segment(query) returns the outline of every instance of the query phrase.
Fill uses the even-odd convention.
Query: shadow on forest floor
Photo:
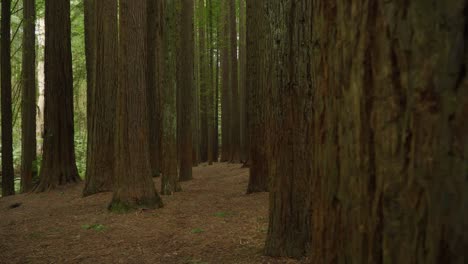
[[[111,214],[106,209],[112,194],[106,193],[84,198],[80,197],[83,185],[69,186],[49,193],[20,195],[0,199],[0,263],[162,263],[166,264],[273,263],[299,263],[291,260],[280,260],[263,257],[262,251],[267,229],[268,196],[266,193],[250,195],[245,195],[248,178],[248,170],[240,168],[240,165],[220,164],[210,166],[202,165],[194,169],[194,181],[182,183],[183,191],[173,196],[163,196],[164,208],[156,210],[136,212],[125,215]],[[160,185],[159,178],[154,181],[158,189]],[[10,205],[21,204],[15,208]]]

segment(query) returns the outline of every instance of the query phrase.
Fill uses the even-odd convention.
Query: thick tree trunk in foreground
[[[194,7],[193,0],[182,0],[181,12],[179,17],[180,21],[179,40],[177,56],[178,69],[177,70],[177,85],[179,101],[178,110],[178,120],[180,126],[177,130],[181,133],[178,137],[180,141],[179,143],[179,163],[180,181],[187,181],[192,179],[192,134],[191,123],[193,98],[192,98],[194,86],[194,46],[193,29]]]
[[[230,130],[230,140],[231,148],[230,161],[234,163],[240,163],[241,159],[240,158],[241,145],[240,144],[240,114],[239,85],[238,78],[237,39],[236,4],[236,0],[229,0],[229,9],[230,43],[230,75],[231,103]]]
[[[36,162],[36,147],[37,143],[36,138],[36,75],[35,71],[36,63],[35,28],[36,16],[35,0],[23,0],[23,43],[22,66],[22,149],[21,172],[21,192],[28,192],[32,190],[33,186],[33,179],[37,176],[38,170]]]
[[[269,75],[270,56],[268,44],[268,34],[269,30],[267,17],[264,12],[265,0],[259,0],[257,1],[249,1],[246,8],[247,18],[247,26],[246,39],[247,43],[246,80],[246,91],[248,91],[246,101],[249,111],[249,134],[250,157],[249,161],[250,165],[250,171],[249,184],[247,189],[247,193],[263,192],[269,190],[268,148],[272,145],[268,140],[267,120],[271,120],[268,117],[268,99],[271,95],[268,91],[271,81]]]
[[[14,184],[13,151],[12,103],[11,90],[12,87],[11,82],[11,63],[10,56],[11,50],[11,45],[10,41],[11,37],[10,31],[11,23],[11,0],[2,0],[1,35],[1,121],[2,135],[1,139],[2,147],[1,149],[2,153],[2,196],[15,195]]]
[[[164,36],[163,48],[164,52],[164,84],[161,88],[163,101],[161,99],[162,107],[162,124],[161,128],[162,132],[162,161],[161,166],[162,170],[161,191],[162,195],[169,195],[181,190],[179,182],[177,151],[177,117],[176,96],[177,92],[176,83],[176,36],[177,20],[175,2],[171,0],[165,0],[164,12],[165,23],[163,24],[164,28],[163,32]]]
[[[150,161],[153,177],[157,177],[160,175],[161,149],[161,98],[160,98],[162,83],[162,68],[163,62],[161,45],[162,43],[162,27],[161,23],[164,20],[161,18],[162,12],[162,0],[148,0],[148,57],[147,55],[148,63],[147,88],[148,111],[150,138]]]
[[[119,7],[119,27],[120,31],[119,38],[119,70],[117,100],[117,111],[115,157],[115,179],[113,200],[109,206],[110,211],[124,212],[136,208],[157,208],[162,206],[162,202],[154,186],[151,173],[151,167],[149,157],[149,135],[147,101],[147,16],[147,1],[120,0]]]
[[[98,0],[93,2],[93,15],[95,24],[89,26],[93,28],[89,32],[94,35],[89,37],[95,41],[92,45],[93,50],[91,58],[92,81],[88,94],[88,106],[90,108],[88,119],[88,142],[87,163],[85,187],[83,192],[84,196],[112,190],[115,166],[114,161],[115,146],[116,88],[118,84],[117,79],[117,59],[118,53],[117,48],[117,2],[114,0]]]
[[[466,1],[412,1],[384,3],[380,1],[317,1],[312,5],[307,1],[294,0],[271,4],[278,77],[273,87],[283,96],[278,97],[277,124],[282,133],[274,142],[278,147],[273,160],[270,223],[266,248],[267,255],[309,256],[310,263],[466,263],[468,255],[468,188],[466,176],[468,169],[468,128],[465,117],[468,113],[467,42]]]
[[[229,78],[230,74],[229,69],[230,71],[229,55],[230,57],[229,48],[229,19],[223,19],[223,17],[228,17],[229,14],[228,9],[228,0],[223,2],[222,7],[223,7],[221,12],[226,16],[220,16],[221,33],[218,39],[221,52],[220,56],[221,64],[221,75],[222,73],[221,82],[222,80],[221,87],[221,131],[222,140],[221,153],[221,161],[223,162],[230,161],[231,159],[230,125],[231,121],[231,94]]]
[[[45,95],[44,126],[43,155],[42,164],[40,172],[40,182],[36,189],[39,192],[48,190],[67,183],[74,183],[80,181],[75,161],[74,142],[73,99],[73,86],[72,63],[70,27],[70,3],[67,1],[55,0],[47,0],[45,6]]]

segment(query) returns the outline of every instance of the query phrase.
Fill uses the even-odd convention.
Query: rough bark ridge
[[[35,71],[36,61],[35,30],[36,12],[34,0],[23,0],[23,43],[22,66],[22,139],[21,181],[21,192],[28,192],[32,190],[33,186],[33,178],[37,177],[36,150],[37,143],[36,138],[36,75]]]
[[[48,0],[45,4],[45,96],[44,123],[43,158],[40,173],[40,182],[36,189],[38,192],[49,190],[61,185],[80,181],[75,161],[74,142],[73,101],[73,85],[71,43],[70,28],[70,1]]]
[[[149,155],[149,135],[147,101],[146,95],[147,91],[147,1],[119,0],[119,31],[119,74],[118,78],[116,132],[115,159],[115,177],[114,192],[111,204],[109,206],[109,210],[119,212],[141,207],[148,208],[157,208],[162,206],[162,202],[155,189],[152,179]]]
[[[159,177],[161,170],[161,156],[161,104],[160,91],[162,84],[162,64],[163,62],[161,44],[162,43],[161,34],[162,31],[161,24],[162,19],[160,18],[161,14],[162,0],[148,0],[148,54],[147,58],[148,62],[147,89],[148,111],[150,138],[150,160],[153,177]]]
[[[118,60],[117,33],[117,2],[114,0],[99,0],[93,2],[93,12],[91,15],[95,24],[89,26],[93,28],[89,30],[89,34],[94,34],[88,38],[94,40],[91,45],[94,50],[92,51],[91,64],[92,78],[88,93],[88,106],[91,108],[88,114],[88,141],[86,174],[85,187],[83,193],[85,196],[107,191],[111,191],[114,177],[115,129],[116,107],[117,67]]]
[[[246,64],[246,100],[249,118],[249,146],[250,157],[249,161],[250,165],[250,175],[247,193],[268,191],[269,186],[268,155],[268,147],[272,145],[267,141],[267,123],[268,119],[267,114],[270,94],[268,93],[270,79],[268,70],[270,61],[269,60],[268,34],[269,30],[267,16],[265,12],[265,1],[259,0],[257,1],[249,1],[246,8],[247,22],[246,43],[247,47],[246,52],[247,59]]]
[[[238,69],[238,60],[237,56],[238,52],[237,37],[236,0],[229,0],[229,18],[230,50],[229,48],[230,56],[230,75],[231,103],[230,129],[230,144],[231,146],[230,161],[234,163],[240,163],[240,153],[241,149],[240,140],[240,107],[239,92]]]
[[[10,41],[11,37],[10,31],[11,23],[11,1],[9,0],[2,1],[1,34],[2,41],[1,42],[1,116],[2,135],[1,139],[2,153],[2,196],[15,195],[14,186],[13,150],[12,106],[11,89],[11,62],[10,57],[11,49],[11,45]]]
[[[161,166],[162,170],[161,191],[162,195],[170,195],[177,191],[181,190],[179,182],[177,152],[177,117],[176,96],[177,92],[176,87],[176,61],[175,47],[176,37],[175,39],[177,18],[175,14],[176,9],[174,1],[170,0],[165,0],[163,10],[163,17],[165,22],[163,25],[163,33],[164,67],[164,84],[162,88],[162,124],[161,128],[162,132],[162,161]]]
[[[271,215],[266,252],[271,255],[309,256],[310,263],[465,263],[468,257],[465,249],[468,245],[468,188],[466,173],[468,169],[468,128],[464,119],[468,113],[467,46],[467,6],[464,0],[444,1],[428,1],[416,0],[391,2],[377,1],[305,1],[292,0],[271,4],[275,51],[280,63],[275,65],[277,76],[275,89],[282,93],[277,109],[278,145],[272,173],[274,181],[271,197]],[[299,194],[302,202],[294,201]],[[299,231],[306,236],[295,236]]]
[[[181,181],[187,181],[192,179],[192,134],[191,123],[194,82],[194,41],[193,32],[194,4],[193,0],[181,0],[180,25],[179,35],[177,49],[178,47],[177,58],[177,80],[178,104],[177,108],[179,112],[178,117],[179,149],[179,169]]]

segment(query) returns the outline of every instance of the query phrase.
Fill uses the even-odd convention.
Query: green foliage
[[[228,213],[226,212],[219,212],[215,213],[215,216],[220,218],[224,218],[228,216]]]
[[[129,212],[132,211],[132,208],[128,205],[125,203],[117,201],[113,201],[109,206],[108,210],[114,213],[120,214],[124,214]]]
[[[89,230],[100,231],[104,231],[106,229],[104,225],[100,224],[94,224],[90,225],[88,224],[84,224],[86,225],[82,225],[82,229]]]
[[[195,228],[190,231],[194,234],[199,234],[205,232],[203,229],[199,228]]]

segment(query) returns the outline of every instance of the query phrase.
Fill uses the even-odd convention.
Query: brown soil
[[[106,208],[111,198],[111,193],[101,194],[86,198],[81,198],[82,184],[67,187],[48,193],[20,195],[12,197],[0,198],[0,263],[173,263],[197,264],[208,263],[298,263],[291,260],[282,260],[263,257],[262,251],[267,229],[268,193],[245,195],[248,178],[248,169],[241,169],[239,165],[218,164],[213,166],[202,165],[194,169],[195,180],[182,184],[183,191],[173,196],[163,196],[165,207],[157,210],[140,211],[122,215],[109,213]],[[156,185],[159,190],[159,180],[155,180]]]

